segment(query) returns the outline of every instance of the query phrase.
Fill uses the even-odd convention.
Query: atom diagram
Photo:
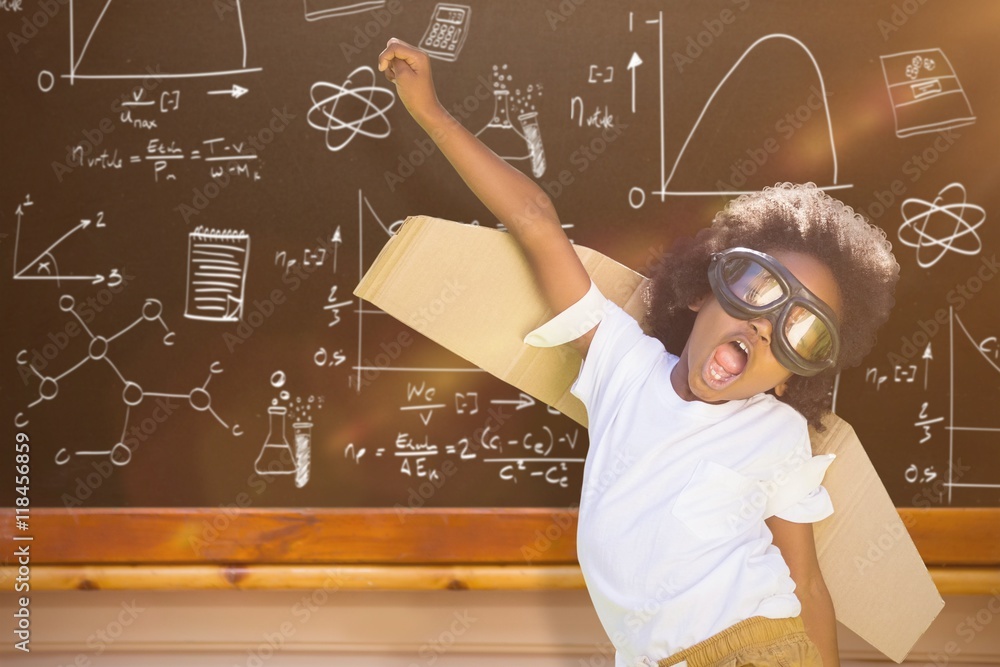
[[[917,249],[917,262],[923,268],[930,268],[949,250],[965,255],[976,255],[982,250],[982,242],[975,230],[984,223],[986,215],[983,207],[967,203],[966,188],[960,183],[955,182],[944,187],[932,203],[916,198],[906,199],[901,206],[901,213],[904,220],[898,231],[899,239],[903,244]],[[959,193],[960,200],[953,203],[943,204],[950,189]],[[956,241],[970,236],[964,247],[957,246]],[[938,249],[933,257],[927,257],[934,252]],[[967,215],[975,219],[966,220]]]
[[[325,133],[326,147],[331,151],[340,151],[358,134],[373,138],[383,138],[389,135],[391,127],[385,113],[396,102],[392,90],[375,85],[375,74],[371,67],[361,66],[350,73],[342,85],[319,81],[313,84],[310,89],[312,105],[307,115],[307,120],[310,126]],[[370,78],[370,85],[356,86],[355,77],[362,74]],[[388,103],[381,108],[374,100],[376,95],[388,95]],[[380,123],[384,128],[370,129],[371,123]],[[359,118],[349,118],[345,112],[351,112],[355,115],[360,114]]]

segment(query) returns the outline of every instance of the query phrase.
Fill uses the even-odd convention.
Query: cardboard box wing
[[[579,372],[581,359],[571,347],[536,348],[523,344],[523,336],[552,317],[520,248],[510,235],[497,230],[421,216],[408,217],[396,235],[392,236],[353,292],[463,358],[586,426],[586,407],[568,391]],[[944,604],[899,515],[851,426],[834,415],[829,415],[824,433],[812,433],[813,454],[832,453],[838,454],[822,482],[833,500],[835,514],[813,525],[817,551],[824,578],[832,596],[838,620],[897,663],[902,661],[942,608]],[[596,251],[576,245],[575,250],[602,293],[643,323],[646,278]]]

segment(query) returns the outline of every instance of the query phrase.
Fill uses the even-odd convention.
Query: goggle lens
[[[724,283],[736,299],[754,308],[764,308],[781,300],[785,295],[781,282],[765,267],[752,259],[736,257],[727,260],[722,268]],[[822,361],[831,357],[833,346],[831,334],[824,322],[813,311],[796,304],[790,308],[783,324],[782,332],[790,347],[804,359],[810,362]]]
[[[832,342],[829,330],[823,322],[812,312],[798,305],[794,305],[790,309],[784,323],[784,335],[789,344],[800,356],[809,361],[820,361],[829,358],[832,352]]]
[[[776,279],[771,272],[761,265],[748,259],[740,258],[734,258],[727,261],[722,269],[726,286],[741,300],[754,307],[764,307],[779,300],[785,294],[781,285]]]

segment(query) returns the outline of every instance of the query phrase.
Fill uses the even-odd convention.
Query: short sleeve
[[[765,517],[774,516],[797,523],[810,523],[822,520],[833,514],[834,509],[830,495],[821,483],[828,468],[835,458],[835,453],[811,456],[811,449],[807,449],[808,455],[798,451],[799,457],[778,470],[772,480]]]
[[[590,428],[616,412],[626,394],[644,381],[652,371],[657,360],[665,353],[662,345],[657,339],[647,336],[635,319],[611,301],[607,301],[604,315],[596,330],[577,377],[571,387],[571,393],[582,401],[587,409]]]
[[[833,504],[828,492],[824,486],[818,484],[810,493],[782,511],[774,515],[782,519],[798,523],[811,523],[819,521],[832,515],[834,511]]]
[[[610,302],[600,291],[592,280],[587,293],[575,303],[526,335],[523,342],[534,347],[552,347],[572,341],[593,329],[602,319]]]

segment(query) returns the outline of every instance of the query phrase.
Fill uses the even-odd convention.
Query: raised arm
[[[429,55],[417,48],[393,37],[379,57],[379,69],[393,83],[402,102],[412,116],[428,134],[474,193],[504,225],[522,248],[545,299],[554,312],[561,312],[581,298],[590,288],[590,278],[561,226],[552,202],[543,190],[528,177],[499,157],[464,127],[439,103],[434,89]],[[595,329],[569,343],[585,357]]]

